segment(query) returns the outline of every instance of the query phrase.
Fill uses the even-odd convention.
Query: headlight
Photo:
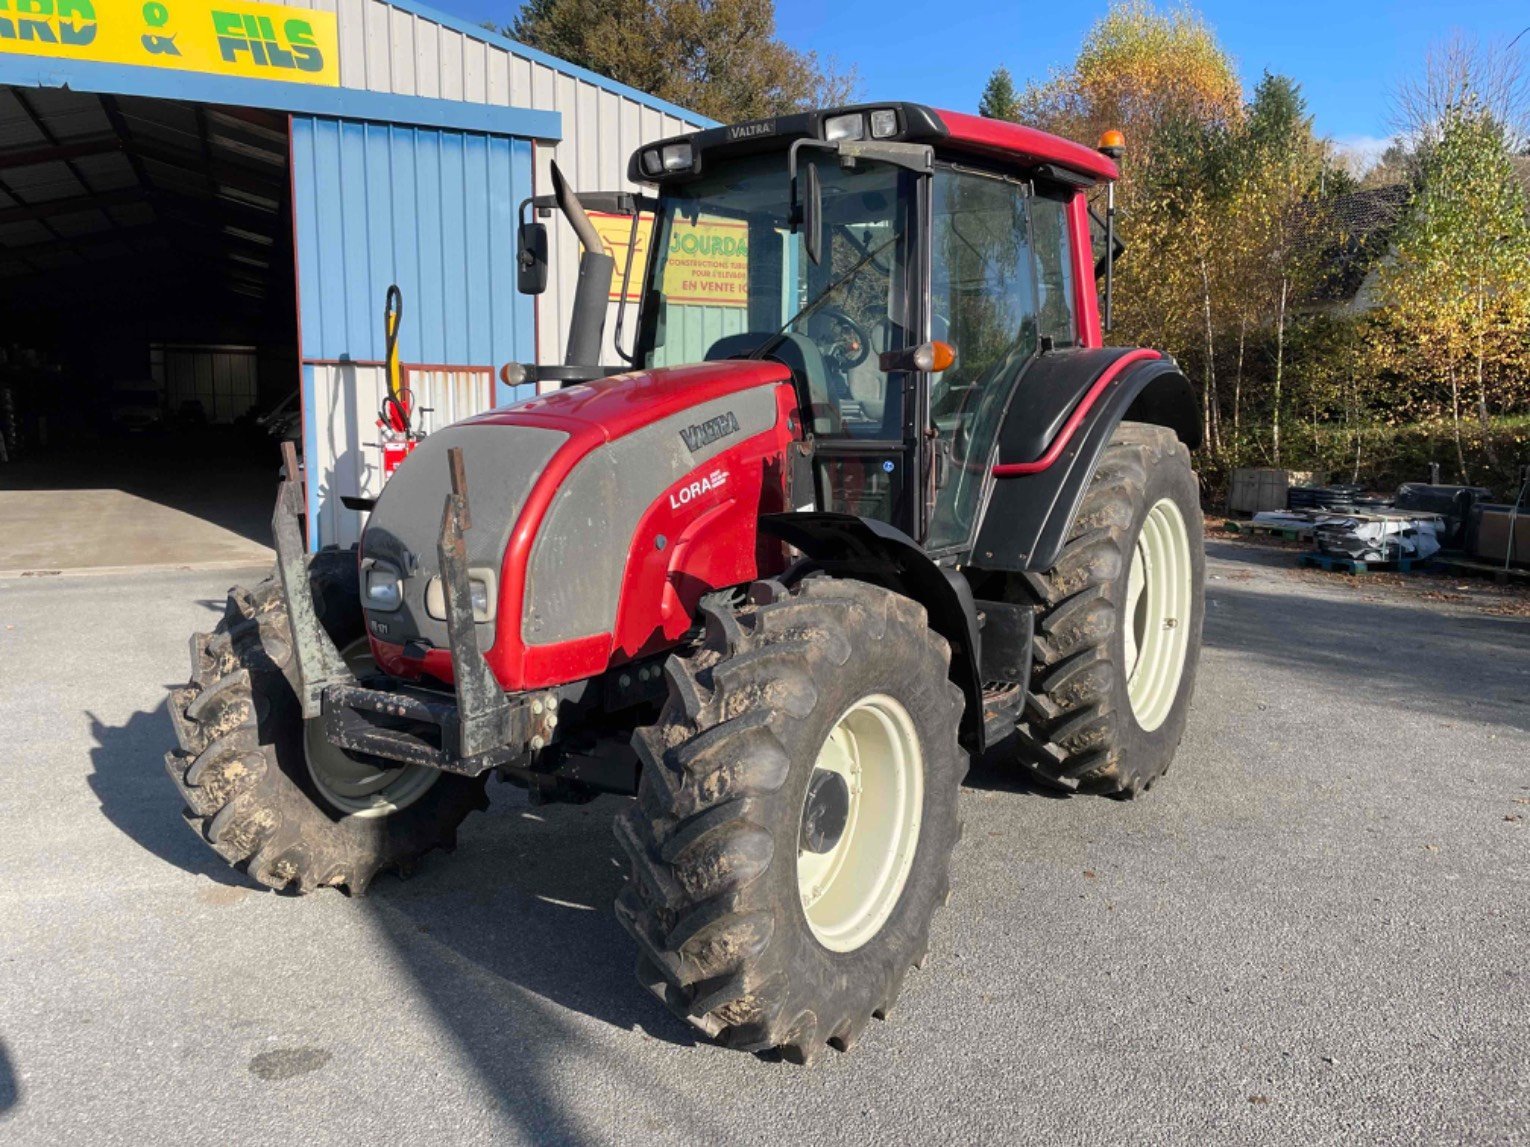
[[[643,152],[641,158],[641,167],[644,173],[650,176],[659,176],[663,170],[663,161],[659,149],[655,148]]]
[[[469,573],[470,599],[475,621],[481,623],[493,621],[497,610],[497,572],[491,568],[471,568]],[[425,605],[427,614],[437,620],[444,621],[446,617],[446,603],[442,579],[438,576],[430,579],[426,586]]]
[[[402,600],[401,574],[391,567],[378,563],[365,570],[365,603],[368,608],[381,611],[394,611],[400,607]]]
[[[666,171],[682,171],[691,169],[693,162],[693,151],[692,146],[688,141],[665,146],[662,150],[662,158],[663,166]]]
[[[843,139],[856,140],[864,139],[865,134],[865,125],[862,115],[858,114],[842,115],[828,118],[824,123],[824,138],[830,142]]]
[[[896,111],[892,109],[881,109],[871,113],[869,118],[872,137],[879,139],[886,138],[896,135],[898,129]]]

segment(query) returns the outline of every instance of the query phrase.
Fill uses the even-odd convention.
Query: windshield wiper
[[[895,242],[898,236],[895,234],[879,246],[870,250],[847,271],[822,292],[811,302],[796,313],[774,334],[746,357],[751,360],[761,359],[782,342],[790,328],[813,312],[869,262]]]

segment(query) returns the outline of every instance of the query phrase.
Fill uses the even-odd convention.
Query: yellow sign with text
[[[670,303],[744,308],[748,303],[748,256],[747,225],[741,221],[703,216],[693,224],[680,217],[672,223],[664,274],[664,295]],[[610,295],[611,302],[621,299],[620,275],[627,261],[627,250],[632,233],[632,218],[591,212],[590,217],[602,239],[604,250],[616,262],[617,274]],[[628,302],[638,303],[649,252],[649,239],[652,231],[651,216],[642,215],[637,230],[637,246],[632,259],[632,275],[628,287]]]
[[[0,51],[78,61],[133,65],[332,86],[339,84],[337,20],[334,14],[243,0],[0,0]]]

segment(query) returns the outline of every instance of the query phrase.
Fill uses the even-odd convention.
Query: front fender
[[[881,586],[917,601],[925,607],[931,628],[947,640],[952,649],[951,678],[963,691],[966,698],[961,727],[962,743],[972,752],[983,748],[982,685],[979,672],[980,630],[976,605],[965,577],[935,564],[913,540],[891,525],[874,519],[827,512],[798,512],[763,516],[759,528],[801,551],[814,565],[833,576],[853,578]]]

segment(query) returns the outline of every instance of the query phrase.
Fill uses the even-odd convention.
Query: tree
[[[1300,87],[1287,76],[1264,73],[1233,143],[1235,159],[1229,178],[1232,185],[1228,225],[1231,280],[1227,287],[1239,320],[1239,357],[1234,399],[1235,438],[1240,432],[1244,348],[1249,326],[1272,328],[1274,334],[1270,413],[1271,460],[1278,466],[1282,461],[1282,415],[1285,398],[1287,333],[1293,305],[1307,293],[1315,268],[1301,240],[1304,199],[1317,192],[1323,178],[1324,151],[1314,135]]]
[[[1502,126],[1509,149],[1516,153],[1530,145],[1530,74],[1521,55],[1515,51],[1515,40],[1507,44],[1487,43],[1459,34],[1430,48],[1421,74],[1402,82],[1394,96],[1393,119],[1398,130],[1410,142],[1419,162],[1430,146],[1440,139],[1447,117],[1460,107],[1463,95],[1468,92],[1479,109]]]
[[[859,83],[853,70],[843,74],[811,52],[798,52],[776,38],[773,0],[526,0],[504,34],[613,79],[724,122],[759,118],[814,106],[830,106],[851,100]]]
[[[1226,233],[1222,212],[1229,131],[1243,118],[1242,95],[1235,68],[1205,22],[1187,9],[1160,12],[1141,0],[1129,0],[1115,5],[1089,30],[1074,66],[1042,83],[1027,84],[1019,99],[1021,120],[1078,140],[1095,139],[1102,130],[1119,129],[1125,134],[1128,150],[1118,191],[1121,234],[1131,253],[1119,266],[1119,338],[1162,347],[1186,358],[1186,366],[1202,378],[1206,440],[1214,451],[1217,437],[1216,358],[1220,309],[1215,297],[1226,279],[1223,269]]]
[[[978,105],[978,113],[987,118],[1017,121],[1020,109],[1017,94],[1010,74],[1007,68],[1001,66],[992,73],[986,84]]]
[[[1513,167],[1508,129],[1468,87],[1441,114],[1434,139],[1423,151],[1420,185],[1398,236],[1393,260],[1384,268],[1381,289],[1420,358],[1447,388],[1457,467],[1462,481],[1469,481],[1462,425],[1463,397],[1476,407],[1484,454],[1496,464],[1490,433],[1492,375],[1501,372],[1500,398],[1511,397],[1516,377],[1523,388],[1523,360],[1530,330],[1530,223],[1526,217],[1526,195]],[[1517,360],[1519,370],[1504,369]]]
[[[1125,133],[1135,163],[1144,160],[1159,127],[1186,122],[1227,123],[1242,115],[1242,91],[1234,64],[1202,17],[1185,7],[1162,13],[1144,0],[1120,0],[1092,26],[1071,69],[1024,88],[1019,99],[1022,120],[1075,139],[1095,139],[1102,130],[1117,129]]]

